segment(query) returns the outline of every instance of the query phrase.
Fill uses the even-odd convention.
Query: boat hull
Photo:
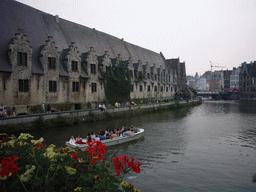
[[[140,128],[138,128],[138,132],[133,134],[133,135],[121,137],[119,137],[111,139],[102,140],[101,142],[105,144],[107,145],[105,146],[112,146],[121,144],[132,141],[136,140],[142,137],[144,132],[144,129]],[[72,144],[68,142],[66,142],[65,145],[69,147],[74,149],[77,148],[81,148],[81,150],[85,150],[88,146],[87,144]]]

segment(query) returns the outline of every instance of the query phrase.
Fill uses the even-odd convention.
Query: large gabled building
[[[239,88],[240,98],[243,99],[255,99],[256,97],[256,61],[255,61],[248,64],[246,63],[242,63],[242,64],[239,76]]]
[[[77,24],[43,12],[18,2],[11,0],[1,1],[0,12],[0,24],[1,28],[0,47],[0,102],[6,106],[23,105],[39,105],[44,102],[47,103],[58,104],[68,102],[76,104],[83,104],[89,102],[96,105],[99,102],[106,100],[104,89],[104,72],[111,66],[115,66],[120,60],[125,64],[132,78],[132,89],[130,95],[132,99],[152,99],[167,98],[172,99],[176,91],[183,89],[186,83],[185,63],[178,62],[174,65],[164,58],[161,53],[157,53],[130,43],[105,33]],[[139,74],[143,74],[143,79],[139,79]]]

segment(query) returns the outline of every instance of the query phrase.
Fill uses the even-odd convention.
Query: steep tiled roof
[[[33,50],[33,62],[32,73],[44,74],[43,68],[39,60],[40,47],[45,44],[45,42],[48,38],[48,36],[52,36],[56,46],[60,53],[71,45],[71,42],[75,42],[79,52],[82,53],[88,52],[92,46],[96,52],[96,55],[100,56],[104,55],[105,51],[108,51],[110,58],[117,58],[118,54],[121,54],[122,60],[128,60],[131,56],[134,62],[136,62],[140,59],[143,64],[148,62],[149,66],[156,64],[156,67],[165,66],[164,58],[160,54],[127,42],[123,41],[120,39],[105,33],[68,21],[40,11],[24,4],[11,0],[1,1],[0,12],[0,24],[1,28],[0,49],[0,71],[12,72],[12,67],[8,55],[8,47],[12,38],[14,38],[19,29],[23,29],[24,33],[27,37]],[[60,69],[60,76],[68,76],[67,72],[64,65]]]
[[[43,74],[43,69],[40,63],[39,59],[39,55],[40,47],[45,44],[48,36],[41,17],[40,11],[15,1],[9,0],[7,1],[1,1],[0,12],[0,23],[1,29],[0,34],[1,32],[0,43],[0,71],[12,72],[12,68],[11,64],[8,58],[7,52],[9,48],[9,44],[14,37],[15,39],[15,34],[18,33],[18,29],[23,29],[24,33],[27,37],[33,49],[32,62],[33,60],[32,73]]]

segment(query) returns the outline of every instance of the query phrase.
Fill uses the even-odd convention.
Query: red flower
[[[73,153],[70,154],[71,156],[74,160],[78,160],[79,158],[76,157],[78,153],[77,151],[75,154]]]
[[[103,155],[107,153],[107,150],[105,150],[106,146],[106,145],[99,141],[94,141],[96,142],[90,142],[88,143],[89,147],[84,151],[87,151],[88,155],[91,159],[90,158],[89,163],[96,165],[97,164],[97,160],[103,160],[104,158],[104,156]]]
[[[0,174],[3,179],[4,176],[9,177],[10,173],[13,175],[16,175],[17,174],[19,169],[17,165],[14,161],[20,158],[16,155],[12,157],[6,157],[2,159],[0,167]]]
[[[46,149],[46,145],[45,142],[40,142],[42,143],[37,143],[35,149],[36,150],[38,150],[44,147],[44,149]]]
[[[127,155],[123,156],[119,156],[117,159],[117,157],[113,158],[113,162],[114,161],[112,165],[114,165],[116,170],[116,172],[115,170],[117,176],[120,176],[120,174],[122,171],[124,175],[125,174],[131,170],[131,168],[134,172],[139,173],[140,173],[140,169],[141,163],[137,160],[135,158],[131,158]]]

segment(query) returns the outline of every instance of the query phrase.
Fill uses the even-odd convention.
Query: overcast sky
[[[90,27],[117,37],[122,38],[126,41],[158,53],[162,52],[167,59],[180,57],[180,61],[185,61],[187,75],[195,75],[196,71],[200,76],[206,71],[211,69],[210,65],[210,61],[216,66],[226,66],[223,68],[213,68],[213,70],[230,69],[237,67],[243,62],[250,62],[256,60],[256,0],[159,0],[155,1],[151,0],[17,0],[52,15],[57,15],[61,18]]]

